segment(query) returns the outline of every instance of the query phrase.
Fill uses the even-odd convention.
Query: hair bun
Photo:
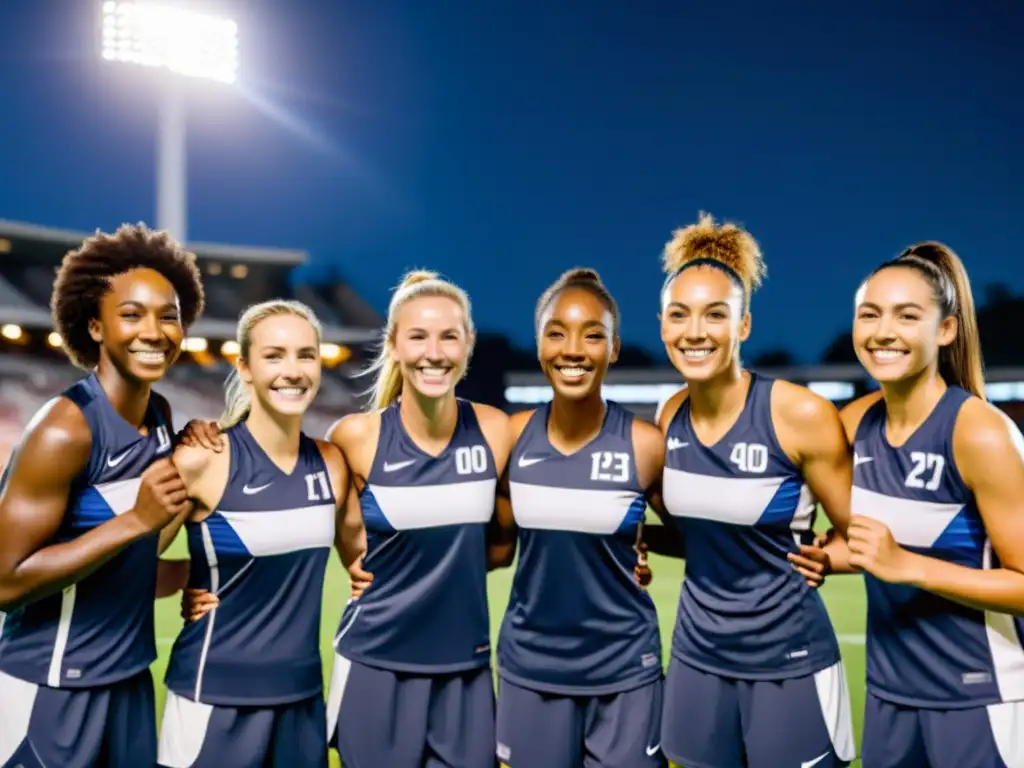
[[[673,274],[690,262],[699,259],[718,261],[728,267],[739,276],[749,291],[760,285],[766,271],[759,245],[749,233],[734,223],[728,222],[718,225],[710,214],[701,211],[697,222],[674,231],[672,239],[665,245],[662,258],[664,271],[668,274]]]

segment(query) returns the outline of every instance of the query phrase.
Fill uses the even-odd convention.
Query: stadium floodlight
[[[233,21],[168,6],[138,2],[114,2],[109,0],[103,4],[103,31],[102,54],[104,59],[146,66],[161,67],[182,75],[233,83],[237,75],[237,24]]]
[[[240,348],[238,342],[234,340],[227,340],[221,346],[221,354],[226,357],[238,356],[240,352]]]
[[[146,2],[106,0],[102,7],[102,57],[109,61],[162,69],[177,75],[232,84],[237,79],[238,61],[238,28],[234,21],[167,5]],[[157,228],[168,230],[181,242],[187,242],[187,163],[185,149],[185,124],[183,100],[179,88],[173,86],[166,89],[160,104],[157,168]]]
[[[60,348],[63,342],[61,335],[57,331],[53,331],[48,334],[47,341],[50,346],[56,348]]]

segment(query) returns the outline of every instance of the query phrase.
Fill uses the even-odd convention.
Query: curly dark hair
[[[55,328],[62,338],[64,348],[72,363],[81,369],[90,370],[99,362],[99,344],[89,335],[89,321],[98,318],[100,301],[108,291],[111,278],[138,268],[150,268],[160,273],[173,285],[180,303],[182,325],[187,329],[201,314],[204,307],[204,292],[195,254],[184,250],[167,232],[151,230],[142,223],[135,225],[122,225],[113,235],[100,232],[84,241],[81,247],[66,254],[58,271],[51,299],[51,313]]]

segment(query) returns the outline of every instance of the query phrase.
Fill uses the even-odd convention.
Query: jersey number
[[[455,456],[456,472],[461,475],[478,474],[485,472],[487,468],[487,458],[485,448],[481,445],[476,445],[469,447],[460,447],[456,449]]]
[[[330,496],[329,487],[325,471],[318,472],[304,475],[307,489],[308,501],[327,501]]]
[[[943,455],[914,451],[909,455],[914,465],[905,482],[906,487],[911,488],[924,489],[933,491],[939,488],[945,463]],[[921,476],[929,471],[932,473],[926,483]]]
[[[766,446],[761,444],[740,442],[735,444],[730,455],[730,461],[738,467],[742,472],[761,473],[766,471],[768,460],[768,452]]]
[[[629,477],[629,454],[624,452],[597,451],[592,453],[592,465],[591,480],[619,482],[626,482]]]

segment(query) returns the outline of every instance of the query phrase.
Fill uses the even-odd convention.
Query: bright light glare
[[[186,337],[183,341],[181,348],[185,351],[192,352],[205,352],[208,347],[208,343],[206,339],[201,337]]]
[[[240,353],[240,348],[238,342],[233,340],[228,340],[223,343],[221,347],[221,354],[227,357],[236,356]]]
[[[108,2],[103,4],[103,31],[102,54],[104,59],[153,67],[162,67],[182,75],[233,83],[238,75],[237,25],[234,21],[196,13],[168,6],[139,2]]]
[[[4,324],[0,330],[0,335],[7,339],[14,341],[19,340],[22,336],[23,332],[20,326],[13,324]]]
[[[54,331],[48,334],[47,340],[50,346],[57,348],[61,347],[62,343],[62,338],[60,334]]]

